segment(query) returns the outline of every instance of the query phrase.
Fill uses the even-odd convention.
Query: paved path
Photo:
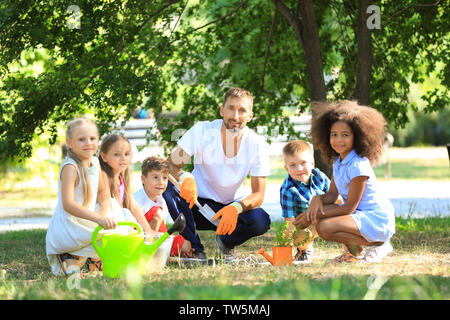
[[[403,216],[410,215],[414,217],[422,217],[434,215],[445,216],[450,215],[450,181],[440,182],[442,181],[426,181],[397,180],[393,181],[379,181],[381,188],[392,202],[397,216]],[[269,185],[266,191],[266,198],[262,206],[268,212],[273,220],[281,219],[281,208],[279,202],[279,185]]]
[[[450,181],[420,181],[396,180],[394,181],[379,181],[382,189],[390,199],[394,206],[397,216],[405,216],[410,215],[414,217],[437,216],[450,216]],[[13,208],[0,208],[0,232],[16,230],[42,228],[46,229],[48,225],[53,209],[56,205],[56,201],[53,206],[36,209],[38,211],[31,216],[29,209],[17,207]],[[272,220],[281,220],[281,208],[279,202],[279,185],[272,184],[267,186],[265,201],[262,206],[269,214]]]

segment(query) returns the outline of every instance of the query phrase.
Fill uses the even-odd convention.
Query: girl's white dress
[[[74,165],[77,171],[78,177],[80,177],[80,173],[74,160],[70,158],[65,158],[59,173],[58,201],[57,206],[50,221],[46,236],[46,249],[47,257],[53,273],[56,275],[62,272],[60,265],[57,258],[57,254],[69,253],[75,255],[95,258],[99,258],[95,250],[92,245],[92,234],[94,229],[99,225],[91,221],[77,217],[65,211],[63,207],[61,193],[61,173],[63,168],[67,165]],[[98,158],[93,157],[93,165],[88,170],[89,177],[91,188],[91,201],[87,208],[92,211],[95,211],[99,181],[99,177],[101,170]],[[82,183],[81,178],[79,183],[75,188],[75,201],[82,205],[83,201]],[[99,235],[105,233],[99,231]]]

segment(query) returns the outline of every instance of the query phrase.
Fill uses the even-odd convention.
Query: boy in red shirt
[[[166,232],[168,229],[165,222],[165,219],[168,213],[168,208],[162,194],[166,189],[168,182],[169,168],[166,160],[158,157],[153,156],[145,159],[142,164],[142,172],[141,179],[143,186],[143,188],[137,191],[132,195],[141,208],[147,221],[148,221],[152,229],[161,232]],[[180,234],[174,237],[170,256],[192,257],[193,250],[190,241],[185,239]]]

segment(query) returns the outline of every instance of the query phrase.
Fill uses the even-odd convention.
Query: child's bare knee
[[[323,240],[327,236],[326,229],[327,229],[326,225],[327,224],[322,222],[324,221],[319,221],[318,223],[317,221],[316,228],[317,233]]]
[[[322,220],[316,224],[316,230],[320,238],[327,240],[329,239],[330,231],[329,224],[326,222]]]

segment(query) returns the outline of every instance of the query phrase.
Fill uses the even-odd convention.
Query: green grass
[[[436,159],[407,159],[403,160],[397,159],[393,159],[391,164],[392,174],[391,179],[403,179],[410,180],[408,179],[425,180],[436,180],[440,181],[445,180],[450,180],[450,171],[449,160],[444,158],[438,158]],[[375,168],[374,169],[377,178],[384,178],[386,169],[386,164]]]
[[[12,190],[0,191],[0,207],[21,206],[27,206],[31,207],[29,202],[44,203],[48,203],[52,201],[57,198],[57,194],[58,190],[53,188],[45,187],[36,188],[29,186],[31,187]]]
[[[377,276],[387,279],[379,291],[372,292],[377,299],[450,299],[449,261],[450,257],[449,217],[432,216],[426,218],[396,217],[396,234],[390,239],[395,251],[379,264],[329,264],[324,261],[341,253],[341,246],[318,239],[315,243],[314,261],[309,265],[285,267],[259,266],[255,267],[243,265],[236,266],[222,265],[189,269],[175,265],[171,265],[158,273],[135,279],[109,279],[93,273],[79,279],[52,276],[45,254],[45,230],[16,231],[0,234],[0,299],[81,299],[92,300],[115,299],[273,299],[363,299],[368,292],[368,288]],[[48,178],[49,184],[38,188],[26,184],[27,177],[34,177],[31,171],[22,173],[16,172],[0,179],[0,207],[21,206],[27,212],[33,211],[40,206],[50,207],[49,203],[57,197],[57,187],[50,185],[58,179]],[[450,180],[449,163],[445,157],[432,160],[414,159],[392,159],[392,179],[405,179]],[[250,240],[237,249],[238,257],[244,258],[252,254],[263,260],[256,252],[261,246],[271,255],[277,228],[280,222],[274,222],[268,233]],[[273,158],[272,163],[272,176],[268,179],[270,183],[281,183],[286,176],[281,158]],[[217,253],[213,232],[199,231],[208,255],[213,256]],[[378,178],[383,179],[385,166],[374,168]],[[434,148],[424,148],[424,153]]]
[[[391,170],[392,171],[390,179],[415,180],[434,180],[439,181],[446,180],[450,180],[450,169],[449,160],[445,158],[427,159],[412,159],[392,159]],[[271,176],[268,177],[268,181],[274,183],[282,183],[286,177],[287,173],[283,167],[284,163],[281,157],[274,158],[271,159]],[[374,171],[377,178],[382,180],[385,179],[386,168],[386,164],[384,164],[374,168]],[[424,150],[425,154],[428,151]]]
[[[238,284],[233,286],[216,283],[200,284],[195,280],[185,280],[182,284],[169,282],[161,277],[154,279],[148,278],[143,281],[142,285],[135,287],[125,280],[115,280],[103,278],[90,278],[80,279],[79,288],[75,289],[76,284],[71,287],[65,279],[51,280],[45,283],[21,283],[17,281],[3,280],[0,296],[2,292],[8,294],[4,299],[77,299],[88,300],[131,299],[176,300],[180,299],[195,300],[332,300],[336,299],[355,300],[362,300],[368,293],[368,285],[373,282],[374,277],[362,276],[345,276],[318,280],[314,280],[301,276],[286,280],[279,280],[269,277],[263,282],[257,284],[245,285]],[[416,277],[405,277],[397,276],[387,278],[387,282],[374,294],[377,299],[388,300],[392,299],[399,300],[425,299],[430,300],[443,300],[448,299],[448,278],[420,276]],[[229,276],[228,270],[223,273],[216,273],[214,277]],[[206,281],[212,281],[207,276]]]
[[[95,273],[88,274],[81,279],[52,276],[45,255],[45,230],[36,230],[9,232],[0,235],[0,299],[87,299],[91,300],[114,299],[255,299],[363,299],[368,292],[368,288],[376,277],[383,277],[387,281],[376,294],[376,299],[450,299],[449,290],[450,284],[448,262],[450,257],[449,250],[450,245],[449,228],[450,218],[433,217],[428,219],[410,218],[397,218],[397,232],[391,240],[395,251],[379,264],[329,264],[324,261],[341,253],[341,247],[337,244],[320,240],[315,240],[315,253],[313,262],[307,265],[284,267],[235,265],[218,265],[214,267],[207,266],[190,269],[176,265],[171,265],[158,273],[145,276],[125,279],[110,279]],[[263,247],[270,255],[279,222],[275,222],[267,234],[250,240],[238,248],[237,252],[239,257],[243,258]],[[201,238],[209,255],[214,255],[217,250],[214,243],[214,232],[200,231]],[[264,259],[259,255],[260,262]]]

